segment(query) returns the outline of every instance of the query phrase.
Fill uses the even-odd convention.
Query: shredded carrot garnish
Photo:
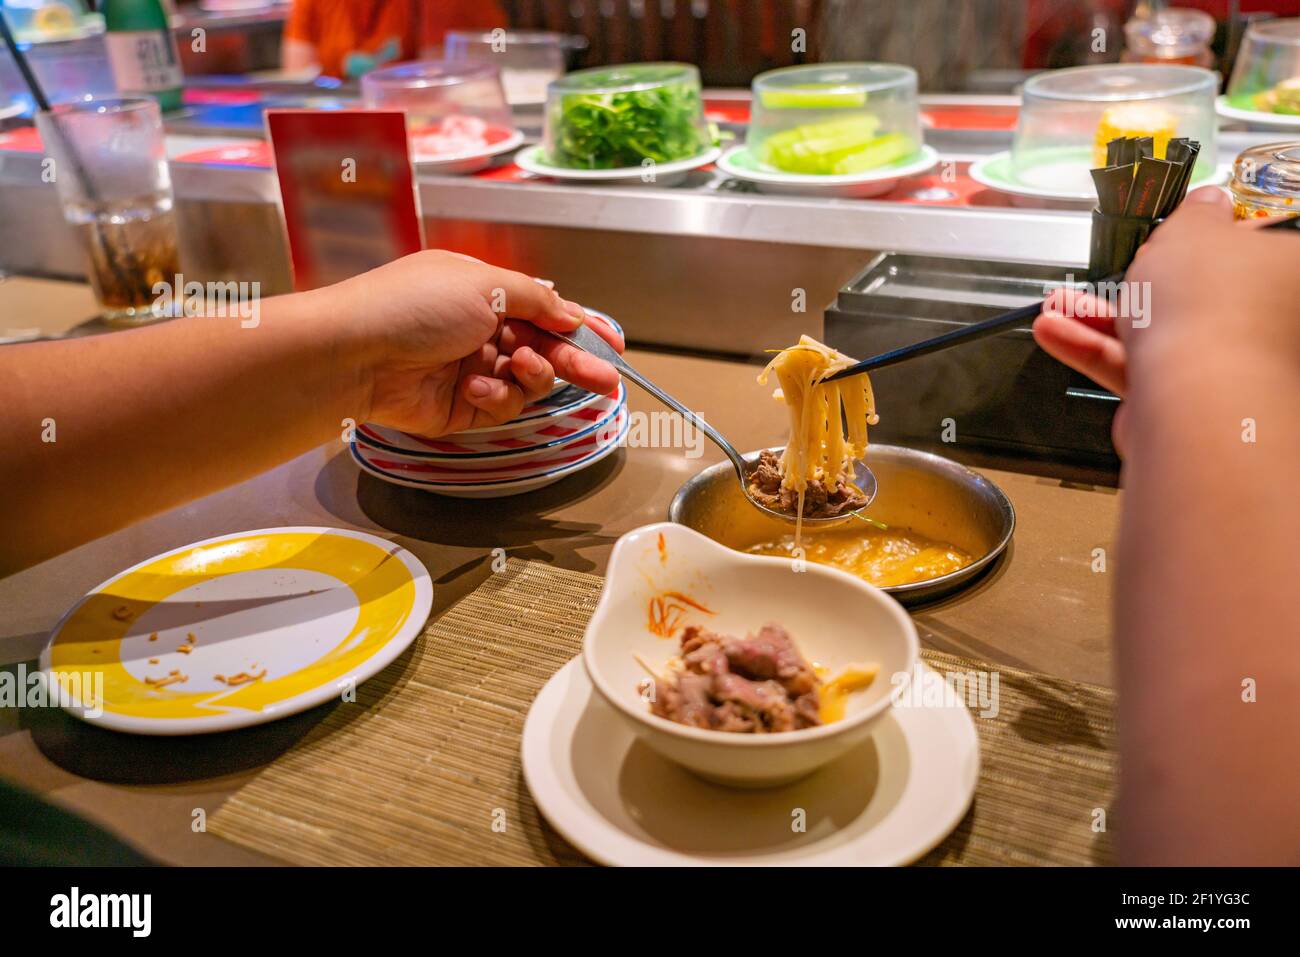
[[[666,563],[667,557],[667,551],[665,538],[663,533],[659,533],[658,536],[657,546],[661,563]]]
[[[648,610],[648,630],[659,637],[671,638],[682,627],[690,608],[708,614],[714,614],[714,612],[688,596],[676,591],[667,591],[651,599]]]

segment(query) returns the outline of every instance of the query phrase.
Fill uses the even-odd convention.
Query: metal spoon
[[[745,496],[756,508],[775,518],[792,523],[796,522],[795,515],[772,509],[755,498],[749,488],[749,468],[740,452],[700,416],[667,393],[634,368],[602,338],[584,324],[569,334],[550,333],[571,345],[610,363],[625,377],[696,426],[727,455],[736,473]],[[864,462],[858,460],[854,465],[854,483],[868,500],[862,508],[869,506],[877,494],[877,483],[874,475]],[[854,517],[858,512],[846,512],[832,517],[804,517],[803,525],[821,527],[840,524]]]

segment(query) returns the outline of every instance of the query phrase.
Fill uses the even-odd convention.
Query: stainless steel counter
[[[697,171],[679,186],[596,186],[472,177],[420,176],[418,182],[428,245],[455,249],[552,279],[571,297],[618,315],[639,342],[740,355],[752,354],[799,333],[820,334],[822,307],[880,250],[1070,266],[1085,263],[1090,224],[1085,210],[1016,207],[997,196],[988,204],[949,208],[902,202],[760,195],[714,171]],[[183,265],[187,278],[260,281],[267,294],[290,289],[289,261],[277,210],[278,188],[271,170],[173,163],[183,237]],[[41,182],[39,155],[0,151],[0,270],[21,274],[82,277],[82,252],[62,219],[52,185]],[[1009,145],[1010,133],[928,132],[943,161],[959,164]],[[1224,133],[1220,143],[1220,158],[1276,134]],[[178,156],[214,142],[190,136],[173,136],[168,151]],[[1010,98],[944,98],[929,103],[1015,104]]]

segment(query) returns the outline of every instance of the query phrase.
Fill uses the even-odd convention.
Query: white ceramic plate
[[[525,461],[564,447],[596,432],[609,423],[625,401],[626,391],[621,382],[614,392],[573,413],[537,420],[531,430],[499,439],[476,442],[461,440],[464,433],[431,439],[368,423],[357,427],[356,437],[359,444],[402,459],[426,461],[450,468],[476,469]]]
[[[543,450],[524,459],[503,463],[496,460],[447,462],[394,455],[385,451],[373,449],[358,439],[357,450],[367,465],[386,473],[426,483],[442,485],[480,484],[528,479],[575,464],[601,449],[623,428],[625,420],[624,407],[621,403],[612,409],[599,428],[560,446]]]
[[[1280,130],[1289,130],[1300,129],[1300,115],[1284,114],[1238,108],[1229,104],[1226,96],[1219,96],[1216,101],[1216,111],[1220,117],[1246,122],[1256,127]]]
[[[286,527],[234,533],[174,549],[119,573],[88,593],[58,622],[40,660],[50,686],[64,688],[66,710],[88,722],[119,731],[153,735],[177,735],[223,731],[272,721],[332,700],[381,671],[406,649],[423,628],[432,605],[432,583],[424,566],[405,548],[364,532],[324,527]],[[102,681],[102,696],[89,692]]]
[[[630,185],[667,186],[679,181],[690,171],[718,160],[721,150],[714,147],[694,157],[647,167],[637,167],[597,170],[586,170],[557,167],[545,162],[543,145],[535,145],[522,150],[515,158],[515,163],[522,169],[535,175],[564,180],[615,183]],[[654,172],[654,181],[646,182],[643,178],[649,170]]]
[[[1015,177],[1011,170],[1011,155],[1008,150],[982,158],[970,165],[969,174],[980,185],[1011,195],[1025,198],[1093,205],[1097,202],[1096,190],[1089,176],[1089,161],[1085,159],[1043,165],[1036,169],[1043,181],[1036,184],[1028,184]],[[1230,170],[1225,166],[1218,166],[1212,174],[1193,177],[1188,190],[1225,182]]]
[[[934,167],[938,161],[938,152],[931,147],[923,145],[919,156],[914,160],[858,174],[840,175],[808,175],[761,169],[750,159],[746,145],[738,145],[726,151],[718,161],[718,168],[730,177],[754,183],[764,193],[792,195],[813,195],[861,198],[888,193],[903,179],[924,173]]]
[[[354,460],[366,472],[388,483],[422,490],[449,497],[462,498],[496,498],[517,495],[543,488],[602,460],[618,448],[630,425],[630,416],[625,412],[618,421],[618,433],[602,442],[594,452],[580,460],[541,474],[512,480],[502,480],[479,483],[470,482],[451,484],[413,480],[375,466],[365,459],[366,453],[354,443],[349,447]]]
[[[572,660],[553,676],[532,704],[521,739],[524,778],[542,814],[568,840],[597,863],[626,866],[739,865],[902,865],[916,860],[942,841],[965,816],[979,778],[978,742],[973,721],[965,706],[893,707],[866,745],[793,785],[763,790],[739,790],[706,783],[643,745],[593,690],[579,659]],[[795,808],[804,811],[807,831],[799,834],[791,827]]]
[[[465,175],[479,171],[489,166],[494,158],[500,155],[517,149],[524,141],[524,133],[515,129],[508,138],[481,150],[466,153],[448,154],[424,154],[413,152],[412,161],[421,171],[438,175]]]

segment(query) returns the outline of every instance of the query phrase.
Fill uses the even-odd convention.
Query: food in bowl
[[[696,625],[688,626],[681,637],[680,654],[670,665],[667,675],[654,677],[651,713],[683,725],[723,732],[756,734],[786,732],[821,726],[843,716],[846,694],[867,687],[879,672],[879,665],[850,665],[833,682],[825,683],[782,626],[770,622],[744,638],[715,633]]]
[[[853,364],[854,360],[804,334],[796,345],[780,351],[757,378],[764,385],[775,372],[780,386],[773,395],[785,403],[790,421],[790,440],[779,458],[766,452],[750,476],[749,488],[754,497],[770,508],[797,516],[796,540],[801,532],[803,518],[835,517],[867,505],[867,498],[852,482],[854,462],[866,454],[868,425],[878,422],[869,377],[863,374],[834,382],[823,381],[829,376]]]
[[[893,706],[894,676],[909,673],[916,667],[918,648],[915,626],[900,604],[860,580],[833,569],[811,565],[801,574],[792,574],[787,561],[741,554],[679,524],[661,523],[630,531],[615,544],[598,606],[587,627],[583,645],[583,663],[599,698],[651,749],[711,781],[733,786],[769,787],[795,780],[865,744]],[[849,669],[853,662],[878,662],[878,675],[866,686],[845,695],[843,718],[788,733],[724,733],[667,720],[651,712],[642,681],[647,666],[662,672],[662,662],[680,648],[646,627],[646,602],[669,589],[693,596],[714,613],[697,613],[686,625],[696,624],[720,635],[746,635],[765,622],[777,622],[794,637],[804,660],[825,666],[832,675]],[[821,697],[839,697],[833,681],[822,685]],[[733,474],[730,482],[735,495],[741,495]],[[604,721],[608,710],[592,716]]]

